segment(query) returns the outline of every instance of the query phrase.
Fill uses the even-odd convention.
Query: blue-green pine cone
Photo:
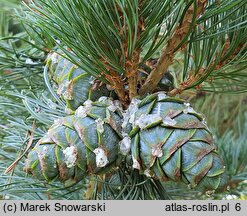
[[[214,190],[222,186],[225,182],[224,165],[223,161],[217,152],[212,135],[207,126],[203,116],[195,111],[190,105],[182,100],[166,96],[164,93],[156,93],[146,97],[140,101],[135,98],[126,113],[123,125],[127,134],[125,138],[127,144],[128,138],[131,146],[130,153],[132,157],[133,168],[138,169],[143,173],[150,177],[157,178],[161,180],[183,181],[184,183],[189,184],[192,188],[197,186],[203,190]]]
[[[76,110],[75,115],[67,116],[56,121],[43,138],[41,138],[35,146],[29,153],[25,163],[25,171],[32,174],[36,178],[42,180],[50,181],[58,178],[61,182],[76,182],[82,180],[86,175],[93,174],[104,173],[110,170],[112,166],[116,163],[119,151],[118,142],[119,144],[121,133],[121,128],[119,124],[121,121],[121,113],[118,112],[118,108],[111,101],[93,102],[87,100],[83,107],[82,105]]]
[[[166,96],[164,93],[160,92],[148,96],[141,100],[133,99],[128,109],[124,111],[115,103],[106,97],[101,97],[99,101],[94,103],[87,101],[75,111],[75,115],[68,116],[58,120],[50,129],[46,135],[38,142],[33,150],[29,153],[26,161],[25,170],[39,179],[51,180],[58,177],[61,181],[65,181],[69,180],[78,181],[90,174],[107,173],[113,166],[117,167],[120,162],[124,155],[131,158],[131,169],[138,169],[141,174],[164,181],[172,180],[178,182],[183,182],[193,187],[203,190],[215,190],[223,186],[226,182],[224,163],[219,155],[211,133],[207,126],[203,116],[195,111],[190,105],[182,100]]]
[[[89,74],[69,61],[64,57],[55,53],[51,53],[48,58],[47,61],[49,72],[51,79],[55,82],[57,90],[58,95],[66,101],[66,107],[73,111],[83,104],[86,100],[91,99],[89,100],[95,101],[102,96],[114,96],[113,92],[108,90],[105,84],[98,82]]]

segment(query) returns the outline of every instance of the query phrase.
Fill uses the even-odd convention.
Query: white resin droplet
[[[66,100],[73,100],[73,96],[72,96],[71,92],[67,91],[69,90],[67,88],[62,94],[63,98]]]
[[[141,170],[140,169],[140,165],[136,158],[132,155],[132,159],[133,163],[132,167],[135,169]]]
[[[107,103],[108,98],[105,96],[101,96],[98,100],[98,102],[100,102]]]
[[[187,114],[190,113],[198,113],[191,107],[190,106],[186,107],[183,111],[183,113]]]
[[[75,115],[79,117],[84,118],[88,115],[87,114],[91,109],[92,105],[92,101],[90,100],[86,100],[83,105],[85,106],[79,106],[75,112]]]
[[[104,131],[104,121],[101,119],[99,118],[95,120],[97,129],[97,130],[101,135]]]
[[[105,152],[102,148],[98,147],[100,148],[96,148],[93,152],[95,153],[96,157],[96,163],[97,167],[105,167],[109,162]]]
[[[235,195],[231,194],[229,195],[227,195],[222,199],[227,200],[235,200],[239,198]],[[228,187],[227,185],[228,191],[230,189],[229,185]]]
[[[47,146],[43,146],[43,148],[39,151],[38,152],[38,157],[40,160],[41,161],[45,158],[48,150],[48,147]]]
[[[70,168],[76,165],[77,156],[77,152],[75,147],[73,146],[71,146],[66,148],[62,151],[65,157],[65,162],[68,168]]]
[[[207,126],[207,123],[204,118],[201,122],[203,124],[206,126]]]
[[[215,193],[215,190],[209,190],[205,192],[206,195],[210,197]]]
[[[128,122],[132,124],[134,123],[135,118],[135,114],[138,109],[138,104],[140,101],[139,99],[133,98],[128,108],[124,113],[123,111],[123,119],[122,128],[125,128],[127,126]]]
[[[185,102],[184,104],[186,107],[190,107],[190,103]]]
[[[144,171],[144,175],[145,175],[150,178],[151,176],[152,178],[152,176],[149,169],[147,169]]]
[[[9,200],[10,198],[10,196],[6,195],[4,197],[5,200]]]
[[[157,114],[142,114],[134,123],[134,125],[139,127],[140,129],[144,129],[146,127],[151,124],[162,120],[161,116]]]
[[[167,125],[168,126],[172,126],[176,125],[177,121],[173,119],[168,116],[167,116],[163,118],[163,124]]]
[[[100,102],[106,103],[105,104],[109,106],[107,107],[108,109],[109,110],[113,112],[114,112],[118,109],[122,109],[119,107],[121,107],[120,103],[121,105],[120,101],[116,100],[117,101],[113,101],[112,99],[105,96],[100,97],[98,100]]]
[[[61,41],[57,39],[54,41],[58,44],[61,44]]]
[[[152,155],[156,157],[162,157],[163,156],[163,152],[160,146],[153,146],[152,149]]]
[[[65,107],[65,113],[69,115],[73,114],[73,110],[69,108]]]
[[[158,100],[161,100],[166,98],[167,96],[165,93],[161,92],[159,93],[158,94]]]
[[[126,136],[119,142],[120,148],[120,150],[123,155],[127,155],[129,153],[131,146],[131,141],[130,137]]]
[[[129,123],[133,124],[135,121],[135,114],[134,112],[131,116],[130,114]]]
[[[187,108],[183,110],[184,115],[185,114],[188,114],[188,112]]]
[[[94,83],[95,79],[92,75],[89,80],[89,82],[92,86]]]
[[[92,103],[94,103],[92,101],[88,99],[89,100],[87,100],[82,104],[86,107],[92,107]]]
[[[79,117],[84,118],[87,116],[87,111],[88,111],[86,107],[82,106],[79,106],[75,112],[75,115]]]
[[[67,79],[66,81],[62,82],[58,87],[57,92],[58,95],[64,95],[62,96],[66,98],[64,99],[67,99],[70,100],[67,98],[66,97],[69,97],[69,93],[67,91],[68,87],[70,83]]]

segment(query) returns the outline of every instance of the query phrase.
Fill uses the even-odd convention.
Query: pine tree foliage
[[[247,2],[242,0],[223,0],[219,1],[207,0],[150,1],[146,0],[94,0],[90,1],[66,0],[37,0],[33,1],[24,1],[25,6],[22,12],[18,12],[18,22],[9,16],[11,8],[15,7],[15,1],[0,3],[4,11],[0,11],[0,173],[0,199],[174,199],[206,199],[208,195],[215,199],[227,198],[227,195],[235,195],[239,198],[246,196],[247,165],[245,160],[246,150],[246,89],[247,84],[246,39]],[[71,181],[64,185],[56,181],[35,180],[32,176],[23,172],[23,167],[27,166],[26,160],[28,153],[36,145],[55,121],[68,115],[68,106],[71,113],[87,99],[79,101],[76,107],[71,106],[74,102],[57,94],[56,86],[62,85],[66,80],[74,83],[81,74],[86,73],[94,79],[93,87],[106,86],[108,92],[114,92],[126,110],[132,99],[140,94],[143,99],[151,93],[162,90],[172,97],[180,97],[194,104],[195,108],[207,117],[209,126],[215,135],[214,140],[218,147],[218,151],[224,160],[227,179],[225,191],[217,190],[213,193],[203,194],[200,188],[190,189],[180,182],[163,182],[145,175],[135,169],[131,169],[133,161],[132,156],[122,157],[116,169],[112,169],[110,173],[85,175],[80,182]],[[60,67],[65,76],[61,75],[56,62],[47,59],[55,52],[73,67],[64,70],[66,64],[61,63]],[[134,128],[129,136],[140,136],[145,133],[145,129],[138,132]],[[131,154],[142,154],[138,148],[132,146]],[[158,101],[145,100],[152,108]],[[126,134],[120,133],[119,138],[123,139]],[[236,93],[233,97],[224,93]],[[140,144],[142,149],[147,144]],[[152,125],[153,129],[161,127]],[[3,174],[7,170],[10,174]]]
[[[38,1],[32,7],[37,11],[36,16],[37,26],[46,30],[49,35],[58,39],[75,53],[67,52],[68,57],[75,63],[99,79],[112,85],[123,100],[127,100],[124,95],[123,80],[128,79],[129,98],[137,94],[138,64],[147,60],[159,49],[164,47],[157,66],[150,74],[139,92],[141,95],[154,90],[156,86],[171,64],[177,51],[183,50],[185,63],[181,82],[178,87],[170,93],[174,95],[186,89],[198,86],[205,80],[223,80],[231,83],[230,88],[244,91],[243,71],[246,66],[246,1],[155,1],[139,1],[134,1],[46,1]],[[139,57],[148,43],[151,43],[142,58]],[[238,65],[237,69],[231,70],[234,66]],[[229,72],[232,76],[227,75]]]

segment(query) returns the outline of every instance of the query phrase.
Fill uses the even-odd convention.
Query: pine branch
[[[35,122],[34,120],[33,125],[32,132],[28,131],[27,132],[25,140],[29,135],[29,138],[30,136],[29,141],[26,148],[20,156],[6,169],[4,173],[6,174],[8,173],[15,168],[17,164],[24,156],[30,148],[33,142],[34,135],[35,129]]]
[[[138,95],[137,88],[137,86],[139,78],[138,70],[139,66],[138,66],[140,59],[140,55],[142,50],[140,48],[136,48],[133,53],[133,55],[131,59],[126,62],[126,70],[128,81],[129,94],[129,98],[130,100],[134,97]],[[139,16],[138,23],[138,32],[137,39],[139,39],[142,31],[144,27],[143,28],[144,24],[143,21]]]
[[[140,59],[140,54],[142,50],[139,47],[135,46],[136,41],[140,40],[140,36],[144,27],[144,22],[140,14],[140,9],[142,2],[140,1],[135,1],[136,7],[133,8],[133,21],[127,13],[129,11],[123,7],[125,5],[117,4],[117,11],[119,15],[119,22],[116,26],[118,30],[118,34],[123,38],[122,46],[124,51],[120,54],[119,58],[125,59],[123,65],[126,75],[123,77],[127,78],[128,86],[128,95],[125,95],[125,98],[120,98],[120,100],[125,102],[130,100],[134,97],[137,96],[138,66]],[[124,89],[125,84],[122,83],[122,86]],[[125,91],[122,89],[122,93]],[[121,84],[120,82],[118,86]]]
[[[176,88],[169,92],[169,96],[176,96],[176,95],[181,93],[185,90],[195,86],[196,84],[198,89],[202,88],[198,85],[202,82],[197,83],[200,79],[205,80],[204,76],[207,76],[209,70],[210,71],[219,70],[227,64],[227,62],[229,62],[234,59],[239,52],[243,47],[243,46],[244,45],[240,44],[231,55],[226,58],[225,59],[227,51],[230,47],[230,42],[228,41],[227,40],[223,48],[223,50],[219,59],[218,55],[207,68],[202,68],[194,75],[190,75],[187,80],[181,83],[179,88]]]
[[[124,83],[120,76],[114,71],[110,69],[109,72],[109,74],[105,74],[103,73],[99,76],[96,78],[100,78],[100,76],[104,76],[104,77],[110,84],[111,88],[115,91],[118,96],[120,101],[122,101],[124,106],[126,106],[129,100],[127,95],[126,94],[124,86]]]
[[[181,41],[188,37],[187,35],[191,30],[195,24],[195,18],[199,17],[200,15],[204,10],[207,3],[207,0],[197,0],[196,2],[196,6],[195,8],[195,4],[190,6],[186,12],[186,13],[182,22],[181,25],[176,28],[174,33],[172,37],[168,40],[167,45],[164,49],[162,53],[157,66],[150,74],[142,87],[139,92],[142,95],[153,91],[156,87],[159,82],[165,74],[167,71],[168,67],[172,64],[175,54],[179,47],[181,47]]]
[[[164,0],[165,1],[155,0],[151,2],[147,0],[137,0],[117,1],[113,0],[95,1],[63,1],[41,0],[34,4],[28,5],[32,11],[27,13],[35,28],[41,29],[52,38],[57,38],[61,43],[57,45],[64,51],[69,60],[96,78],[109,85],[116,91],[120,100],[127,104],[131,98],[137,95],[138,68],[140,61],[140,54],[147,43],[151,42],[152,44],[144,58],[146,58],[160,48],[169,33],[169,29],[173,29],[174,24],[181,16],[181,8],[185,7],[185,2],[176,0],[172,1]],[[167,31],[163,35],[161,39],[157,39],[164,22],[167,26]]]
[[[174,96],[185,90],[192,88],[221,92],[242,92],[246,91],[246,80],[245,71],[247,67],[246,60],[247,53],[246,32],[246,4],[242,2],[231,2],[233,3],[223,2],[226,3],[216,8],[218,12],[212,14],[211,10],[207,10],[199,19],[197,27],[192,35],[184,54],[184,69],[181,77],[183,78],[180,82],[179,87],[173,90],[169,94],[170,96]]]

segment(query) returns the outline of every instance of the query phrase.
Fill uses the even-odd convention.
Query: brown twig
[[[125,66],[128,82],[129,98],[130,100],[134,97],[138,95],[137,89],[138,81],[138,66],[140,59],[141,48],[136,48],[133,50],[133,54],[130,60],[127,57],[127,51],[126,49],[125,55],[128,60],[126,62]],[[137,41],[140,37],[141,33],[145,28],[144,25],[144,20],[141,18],[143,17],[138,16],[138,22],[137,37]],[[134,40],[134,31],[132,37]],[[128,28],[127,31],[128,33]],[[139,4],[141,4],[140,2]],[[126,34],[127,36],[127,33]],[[126,47],[127,49],[127,46]]]
[[[208,71],[218,70],[221,68],[234,58],[239,52],[242,49],[243,45],[244,44],[240,44],[231,55],[226,58],[225,57],[227,54],[227,52],[230,47],[230,41],[227,39],[224,45],[223,49],[221,53],[221,57],[217,63],[216,61],[218,56],[216,54],[215,58],[210,65],[206,68],[202,68],[194,75],[190,75],[187,80],[181,83],[180,82],[179,88],[176,88],[169,92],[168,95],[173,97],[181,93],[185,90],[189,88],[190,86],[194,85],[194,83],[198,81],[199,78],[208,73]]]
[[[99,75],[102,76],[108,81],[111,88],[115,91],[118,96],[119,100],[122,102],[125,107],[127,107],[130,100],[137,95],[138,73],[137,75],[139,61],[140,59],[140,54],[141,50],[137,48],[134,49],[131,59],[129,58],[128,53],[128,27],[124,20],[124,15],[121,7],[117,6],[118,11],[121,23],[116,22],[115,25],[118,30],[119,34],[123,39],[122,43],[123,49],[123,53],[117,49],[116,52],[120,59],[126,59],[125,63],[123,67],[125,71],[125,75],[121,76],[114,70],[107,66],[107,61],[103,58],[101,60],[104,65],[107,69],[109,73],[107,74],[103,73]],[[142,27],[142,20],[140,17],[139,20],[138,32],[137,38],[139,38],[141,33]],[[132,38],[134,39],[135,35],[133,30]],[[128,89],[124,88],[128,83]]]
[[[134,97],[138,95],[137,88],[139,77],[138,70],[138,66],[140,59],[140,55],[142,50],[138,48],[137,48],[133,51],[133,55],[131,61],[130,68],[127,67],[127,72],[129,87],[129,96],[130,100]],[[137,36],[137,40],[139,39],[143,30],[145,30],[145,24],[143,19],[139,15],[138,20],[138,27]],[[141,2],[139,2],[139,5],[143,3]],[[134,35],[133,36],[134,38]]]
[[[140,59],[140,57],[141,49],[137,47],[134,49],[131,57],[129,57],[128,53],[128,36],[129,30],[123,14],[122,8],[118,7],[117,7],[121,23],[120,27],[118,22],[117,24],[116,22],[116,28],[118,28],[119,34],[121,36],[123,36],[123,47],[124,53],[120,52],[116,50],[117,53],[119,53],[119,57],[121,60],[124,56],[125,62],[124,68],[125,70],[125,76],[126,84],[128,84],[128,99],[130,100],[138,94],[137,90],[138,80],[138,66]],[[144,29],[144,21],[142,17],[138,16],[137,38],[136,39],[137,41],[140,37],[141,33]],[[135,37],[135,31],[133,31],[132,37],[133,41]],[[139,1],[139,7],[142,3],[142,1]]]
[[[143,95],[147,93],[150,93],[155,89],[159,82],[168,70],[167,70],[170,65],[172,64],[177,48],[181,41],[188,33],[193,24],[195,26],[195,22],[193,23],[194,11],[194,5],[191,5],[188,9],[180,26],[177,26],[174,33],[172,37],[168,40],[167,45],[163,50],[163,51],[159,60],[157,66],[150,74],[142,87],[139,92],[140,95]],[[195,12],[195,16],[198,17],[203,12],[208,1],[209,0],[197,0],[197,7]]]
[[[128,81],[129,98],[130,100],[138,94],[137,90],[138,78],[138,65],[140,58],[140,50],[134,50],[134,56],[133,54],[132,60],[127,61],[126,64],[126,70]]]
[[[126,105],[128,102],[129,101],[128,96],[125,91],[124,85],[125,85],[119,74],[114,71],[110,69],[109,72],[109,74],[102,74],[109,83],[112,88],[116,93],[119,99],[123,104],[124,105]]]

